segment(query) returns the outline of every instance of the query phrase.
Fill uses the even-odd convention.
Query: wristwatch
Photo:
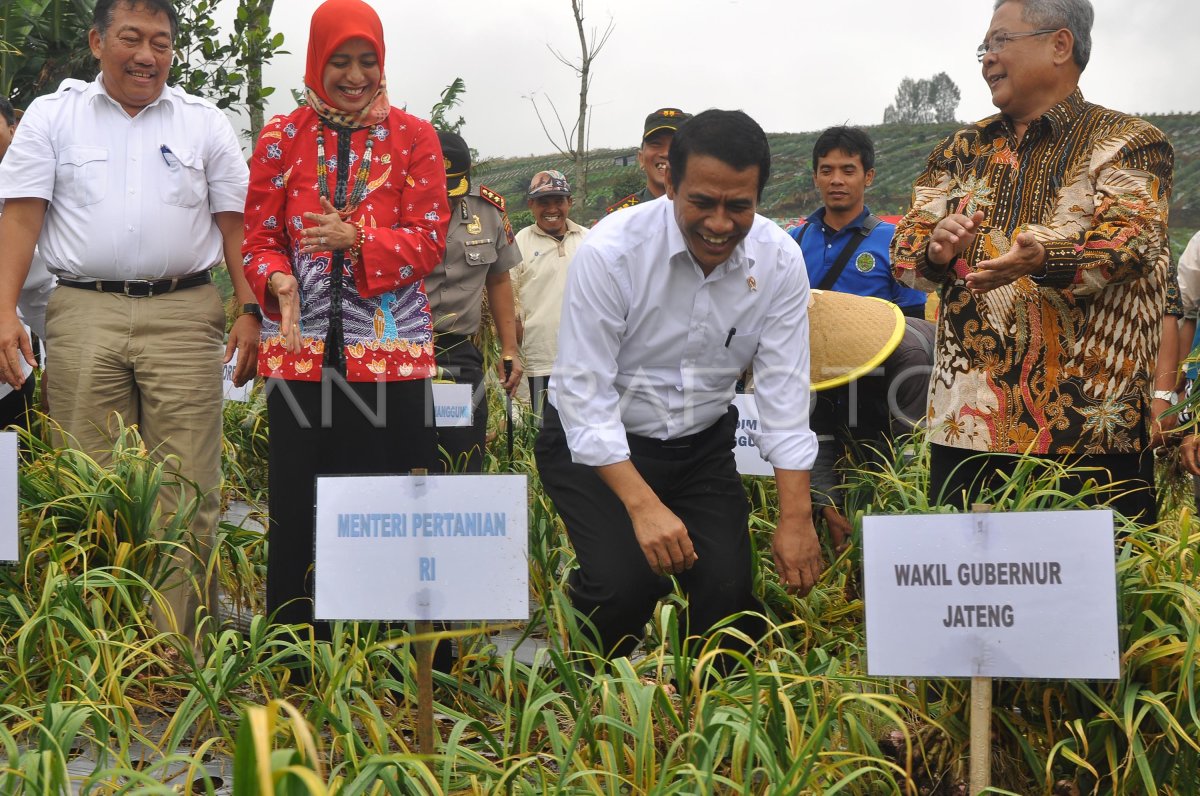
[[[263,317],[260,306],[258,303],[246,303],[241,306],[241,315],[253,315],[261,324]]]
[[[1172,405],[1177,404],[1179,399],[1176,392],[1165,390],[1155,390],[1153,393],[1153,399],[1162,400]]]

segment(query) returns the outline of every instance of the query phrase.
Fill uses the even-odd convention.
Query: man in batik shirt
[[[1124,514],[1154,521],[1153,464],[1148,454],[1151,377],[1161,328],[1169,254],[1166,227],[1173,163],[1173,150],[1161,132],[1144,121],[1085,102],[1077,84],[1090,56],[1092,9],[1087,0],[1051,4],[1042,0],[1000,0],[977,53],[998,114],[960,129],[938,145],[914,186],[912,208],[899,225],[892,246],[894,272],[902,282],[943,296],[930,398],[931,497],[960,504],[977,496],[997,469],[1010,472],[1016,459],[978,453],[1031,454],[1108,470],[1083,474],[1122,493],[1111,505]]]

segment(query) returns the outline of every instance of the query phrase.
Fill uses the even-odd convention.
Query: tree
[[[947,123],[955,121],[956,110],[961,98],[961,92],[952,79],[944,72],[940,72],[931,78],[929,93],[931,102],[934,108],[935,121],[941,123]]]
[[[71,77],[88,80],[95,76],[95,63],[87,44],[87,32],[90,27],[95,0],[5,0],[0,24],[0,94],[9,98],[15,107],[24,108],[36,97],[54,90],[62,80]]]
[[[238,0],[233,32],[222,41],[212,13],[221,0],[199,0],[179,5],[179,28],[170,82],[190,92],[204,96],[222,108],[245,106],[250,114],[253,137],[261,127],[264,100],[274,90],[261,86],[261,68],[282,47],[283,34],[270,35],[269,18],[274,0]],[[53,91],[66,78],[91,80],[98,70],[87,41],[96,0],[6,0],[0,23],[0,90],[18,107],[26,107],[34,98]]]
[[[262,126],[265,100],[275,89],[262,86],[262,66],[278,52],[282,52],[283,34],[270,35],[269,20],[274,0],[239,0],[233,30],[223,41],[213,17],[215,8],[222,0],[198,0],[179,9],[179,32],[176,39],[176,56],[171,75],[171,82],[189,92],[207,98],[223,109],[233,106],[245,106],[250,118],[249,140],[255,141]]]
[[[954,82],[944,71],[928,79],[914,80],[908,77],[903,78],[897,90],[894,103],[886,107],[883,120],[885,124],[925,124],[935,122],[943,123],[953,121],[962,94]]]
[[[465,119],[460,115],[456,121],[451,122],[447,120],[446,114],[462,103],[462,95],[466,93],[465,83],[461,77],[457,77],[441,92],[439,101],[433,105],[430,115],[430,123],[439,131],[461,134],[461,130],[465,123]]]
[[[578,112],[573,128],[568,132],[553,100],[546,98],[557,123],[561,136],[561,141],[550,132],[535,97],[531,94],[529,98],[544,132],[551,143],[565,158],[573,161],[575,183],[572,190],[580,204],[586,207],[588,194],[587,183],[588,166],[587,155],[589,105],[587,99],[592,77],[592,64],[611,36],[614,26],[611,19],[602,34],[594,27],[589,36],[585,31],[581,0],[571,0],[580,46],[581,57],[578,63],[568,59],[560,52],[552,47],[548,47],[557,60],[575,71],[580,80]]]

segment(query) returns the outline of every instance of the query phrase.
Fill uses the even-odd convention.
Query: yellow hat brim
[[[899,307],[882,299],[829,291],[812,290],[810,294],[809,319],[810,359],[810,390],[819,391],[839,387],[868,374],[882,364],[900,344],[906,328],[904,316]]]

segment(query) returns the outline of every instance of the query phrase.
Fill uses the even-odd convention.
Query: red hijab
[[[346,127],[359,127],[377,123],[386,118],[389,108],[385,82],[382,77],[377,95],[362,112],[350,116],[339,110],[326,94],[323,84],[323,75],[326,64],[342,44],[353,38],[361,38],[371,43],[377,55],[382,75],[385,62],[385,46],[382,25],[378,15],[372,7],[361,0],[327,0],[314,11],[311,21],[305,78],[310,103],[322,117]]]

